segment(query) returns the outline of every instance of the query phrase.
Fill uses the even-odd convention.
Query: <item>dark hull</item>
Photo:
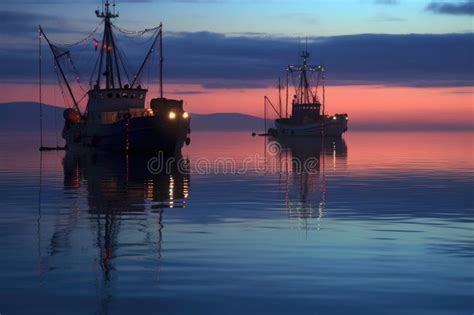
[[[155,116],[149,117],[139,117],[121,121],[113,124],[95,125],[84,123],[73,125],[69,127],[66,126],[63,131],[63,137],[66,141],[68,150],[76,150],[89,149],[118,152],[155,152],[162,151],[170,155],[174,155],[180,151],[188,136],[190,129],[189,125],[189,120],[164,121]]]
[[[345,118],[336,120],[330,119],[323,119],[311,123],[297,124],[288,119],[277,119],[275,122],[275,128],[269,130],[269,133],[274,136],[285,137],[331,137],[340,138],[343,133],[347,131],[347,120]]]

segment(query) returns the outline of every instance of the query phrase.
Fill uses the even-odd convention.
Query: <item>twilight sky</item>
[[[427,0],[319,0],[308,1],[258,0],[252,1],[198,0],[116,1],[120,17],[115,24],[130,29],[141,29],[156,25],[163,21],[165,28],[165,77],[167,95],[185,99],[186,108],[192,112],[242,112],[261,116],[263,94],[277,100],[276,82],[288,63],[295,63],[304,39],[308,37],[308,47],[314,64],[323,63],[327,70],[327,95],[329,112],[347,112],[357,125],[368,125],[376,118],[378,123],[405,126],[411,123],[435,124],[441,127],[472,126],[473,122],[474,44],[473,28],[474,0],[431,1]],[[40,22],[51,39],[57,42],[73,42],[87,35],[98,23],[93,12],[102,2],[95,0],[76,1],[42,0],[3,0],[0,6],[0,102],[37,101],[37,26]],[[46,84],[46,102],[63,105],[62,99],[53,85]],[[130,57],[137,56],[135,47],[130,47]],[[157,89],[151,86],[151,97]]]

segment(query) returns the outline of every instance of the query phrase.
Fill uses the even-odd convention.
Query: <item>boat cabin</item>
[[[290,120],[295,123],[303,123],[318,120],[320,117],[320,111],[321,105],[318,101],[313,103],[304,103],[306,104],[293,103],[292,110],[292,114]]]
[[[104,89],[93,89],[88,92],[89,99],[87,107],[89,112],[115,112],[126,111],[130,109],[144,109],[147,90],[140,87],[130,89],[126,84],[124,88]]]

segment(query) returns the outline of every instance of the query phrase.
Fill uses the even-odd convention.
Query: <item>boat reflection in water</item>
[[[285,205],[290,218],[298,219],[301,223],[301,227],[306,230],[319,230],[321,221],[323,217],[326,204],[327,185],[327,173],[337,169],[344,169],[347,164],[347,146],[344,139],[340,138],[316,140],[312,138],[280,138],[270,138],[270,141],[275,141],[281,149],[278,155],[279,168],[282,175],[280,185],[285,194]]]
[[[176,168],[176,163],[170,163],[170,170],[163,169],[161,173],[151,172],[148,168],[149,155],[124,155],[77,153],[67,152],[64,161],[64,188],[79,188],[84,185],[86,186],[90,212],[98,214],[117,214],[135,212],[143,212],[148,208],[153,209],[183,207],[189,193],[189,170],[181,164],[180,169]]]
[[[184,208],[189,195],[190,177],[188,172],[174,168],[159,174],[151,174],[146,167],[150,156],[118,155],[98,155],[86,154],[78,155],[68,151],[63,161],[64,171],[64,188],[66,192],[73,190],[79,204],[84,199],[88,200],[86,206],[78,205],[78,209],[82,207],[88,210],[88,219],[94,245],[88,248],[82,259],[87,259],[83,264],[90,265],[90,258],[99,263],[97,269],[100,281],[96,284],[98,292],[99,313],[107,313],[108,305],[114,295],[112,282],[117,282],[118,274],[123,275],[127,265],[139,258],[144,262],[141,274],[150,273],[148,278],[158,280],[164,226],[163,222],[164,210],[168,208]],[[58,246],[68,250],[73,247],[60,244],[60,238],[64,239],[65,230],[73,233],[75,219],[56,225],[57,231],[52,235],[51,248]],[[87,248],[90,243],[81,245]],[[90,239],[90,236],[82,238]]]

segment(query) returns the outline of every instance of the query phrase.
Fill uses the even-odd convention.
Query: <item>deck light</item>
[[[333,116],[333,120],[336,120],[338,118],[335,116]]]
[[[182,116],[185,120],[186,119],[189,117],[189,113],[187,112],[183,112]]]
[[[174,120],[176,117],[176,113],[172,111],[170,111],[168,117],[170,118],[168,119]]]

